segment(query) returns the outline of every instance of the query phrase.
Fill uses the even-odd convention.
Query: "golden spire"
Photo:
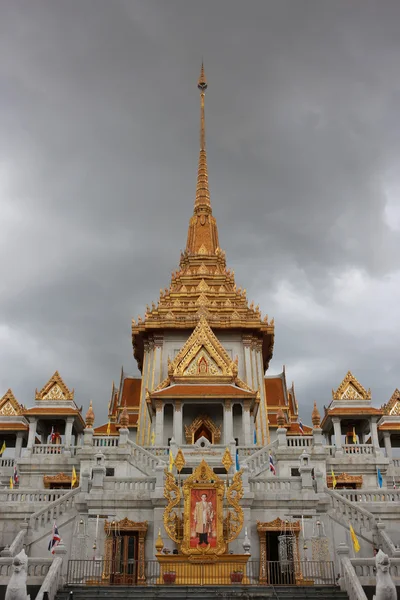
[[[192,254],[204,254],[213,255],[218,247],[218,234],[215,219],[212,214],[208,181],[208,173],[205,136],[205,115],[204,111],[205,99],[205,91],[208,86],[204,71],[204,66],[202,62],[200,76],[197,84],[200,91],[200,148],[198,166],[196,194],[194,209],[194,216],[190,223],[187,244],[187,251]]]

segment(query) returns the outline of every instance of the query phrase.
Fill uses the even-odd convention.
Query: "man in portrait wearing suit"
[[[212,503],[207,501],[207,494],[202,492],[201,496],[201,500],[195,504],[194,517],[195,526],[195,530],[199,537],[199,544],[203,544],[208,545],[208,534],[211,534],[212,528],[212,524],[214,513]]]

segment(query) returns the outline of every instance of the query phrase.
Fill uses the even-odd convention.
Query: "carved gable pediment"
[[[400,390],[396,388],[389,401],[383,408],[384,408],[384,413],[387,415],[396,416],[400,416]]]
[[[16,399],[11,389],[9,389],[4,396],[0,399],[0,416],[19,416],[22,412],[22,408]]]
[[[63,401],[68,400],[73,400],[74,396],[74,390],[70,391],[68,387],[65,384],[57,370],[45,385],[39,393],[36,389],[36,394],[35,396],[36,400],[59,400]]]
[[[182,378],[205,378],[222,377],[231,382],[237,374],[237,367],[215,335],[208,324],[206,319],[203,315],[193,332],[174,360],[169,366],[169,374],[172,382]]]
[[[353,375],[349,370],[347,374],[336,391],[332,390],[332,396],[334,400],[371,400],[371,390],[366,390]]]

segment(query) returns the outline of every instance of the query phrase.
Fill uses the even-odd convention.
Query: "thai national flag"
[[[304,430],[301,420],[299,422],[299,429],[301,434],[304,434]]]
[[[61,540],[56,523],[54,522],[52,533],[52,536],[49,542],[48,550],[53,554],[56,547],[57,547]]]
[[[269,468],[271,472],[275,475],[276,475],[276,470],[274,464],[273,459],[271,454],[269,454]]]
[[[13,478],[13,483],[14,485],[18,485],[19,483],[19,478],[17,469],[16,465],[14,465]]]

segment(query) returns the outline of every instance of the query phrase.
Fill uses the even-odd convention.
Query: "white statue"
[[[23,548],[20,553],[15,556],[13,560],[13,572],[10,580],[7,586],[5,600],[30,600],[30,596],[27,595],[27,591],[26,584],[27,576],[28,558]]]
[[[388,556],[380,549],[376,556],[376,592],[372,600],[397,600],[397,595],[396,588],[390,574],[390,561]]]

